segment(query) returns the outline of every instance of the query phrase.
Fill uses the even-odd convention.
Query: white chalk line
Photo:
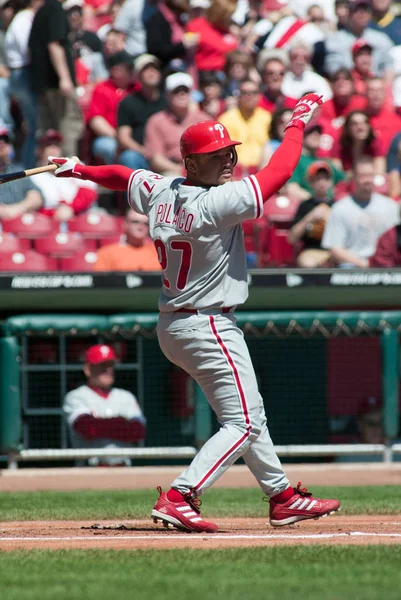
[[[401,538],[401,533],[375,533],[354,531],[349,533],[315,534],[297,534],[293,535],[277,534],[257,534],[253,535],[249,534],[179,534],[173,535],[169,534],[161,535],[157,534],[147,535],[140,535],[102,536],[80,536],[58,537],[0,537],[0,542],[16,542],[53,541],[57,542],[72,541],[81,541],[85,542],[89,540],[104,541],[133,540],[131,541],[144,540],[150,542],[153,540],[180,540],[184,541],[191,540],[239,540],[243,539],[250,540],[273,540],[312,539],[316,540],[321,539],[327,539],[359,537]]]

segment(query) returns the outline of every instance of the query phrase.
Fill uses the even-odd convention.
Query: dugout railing
[[[117,366],[117,384],[134,392],[148,420],[148,437],[141,447],[118,451],[118,456],[124,455],[141,464],[192,458],[198,449],[219,427],[201,390],[179,370],[171,366],[158,347],[155,330],[158,314],[149,313],[110,315],[70,314],[29,314],[12,317],[3,322],[0,344],[0,452],[7,459],[9,468],[16,468],[20,462],[35,464],[59,461],[70,461],[104,455],[117,455],[115,450],[78,450],[70,447],[67,428],[62,412],[62,399],[67,391],[83,382],[82,358],[85,347],[97,341],[115,344],[121,359]],[[249,346],[265,405],[269,427],[279,455],[285,460],[334,460],[340,457],[359,457],[374,456],[388,462],[401,454],[399,440],[399,338],[401,327],[401,311],[301,311],[296,312],[239,312],[237,319]],[[379,396],[382,401],[385,444],[362,444],[356,440],[355,424],[359,403],[367,396]]]

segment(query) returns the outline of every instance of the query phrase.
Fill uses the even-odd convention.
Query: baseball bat
[[[59,166],[52,164],[50,165],[42,166],[35,168],[9,173],[0,174],[0,185],[8,182],[20,179],[25,177],[29,177],[41,173],[51,171],[55,171]]]

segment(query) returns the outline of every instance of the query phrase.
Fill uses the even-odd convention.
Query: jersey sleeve
[[[263,202],[262,195],[259,184],[255,176],[252,175],[240,181],[225,184],[221,186],[211,188],[207,194],[207,201],[201,204],[202,211],[207,211],[210,221],[217,226],[223,225],[228,226],[234,226],[247,220],[257,219],[263,215]]]
[[[72,426],[78,417],[87,414],[91,415],[92,412],[84,398],[82,393],[77,389],[67,393],[64,399],[63,405],[63,409],[65,417],[69,425]]]
[[[155,188],[159,186],[164,177],[150,171],[141,169],[132,172],[128,185],[128,202],[132,209],[142,214],[147,215],[149,211],[149,207],[153,198]]]
[[[123,416],[130,420],[135,420],[140,421],[144,425],[146,425],[146,419],[143,414],[135,395],[128,391],[123,390],[127,397],[127,414]]]

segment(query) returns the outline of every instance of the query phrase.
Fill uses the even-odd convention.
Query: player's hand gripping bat
[[[6,173],[0,174],[0,185],[9,182],[20,179],[25,177],[29,177],[37,174],[50,171],[53,172],[59,167],[57,165],[51,164],[52,165],[47,165],[25,170],[12,172],[10,173]]]

